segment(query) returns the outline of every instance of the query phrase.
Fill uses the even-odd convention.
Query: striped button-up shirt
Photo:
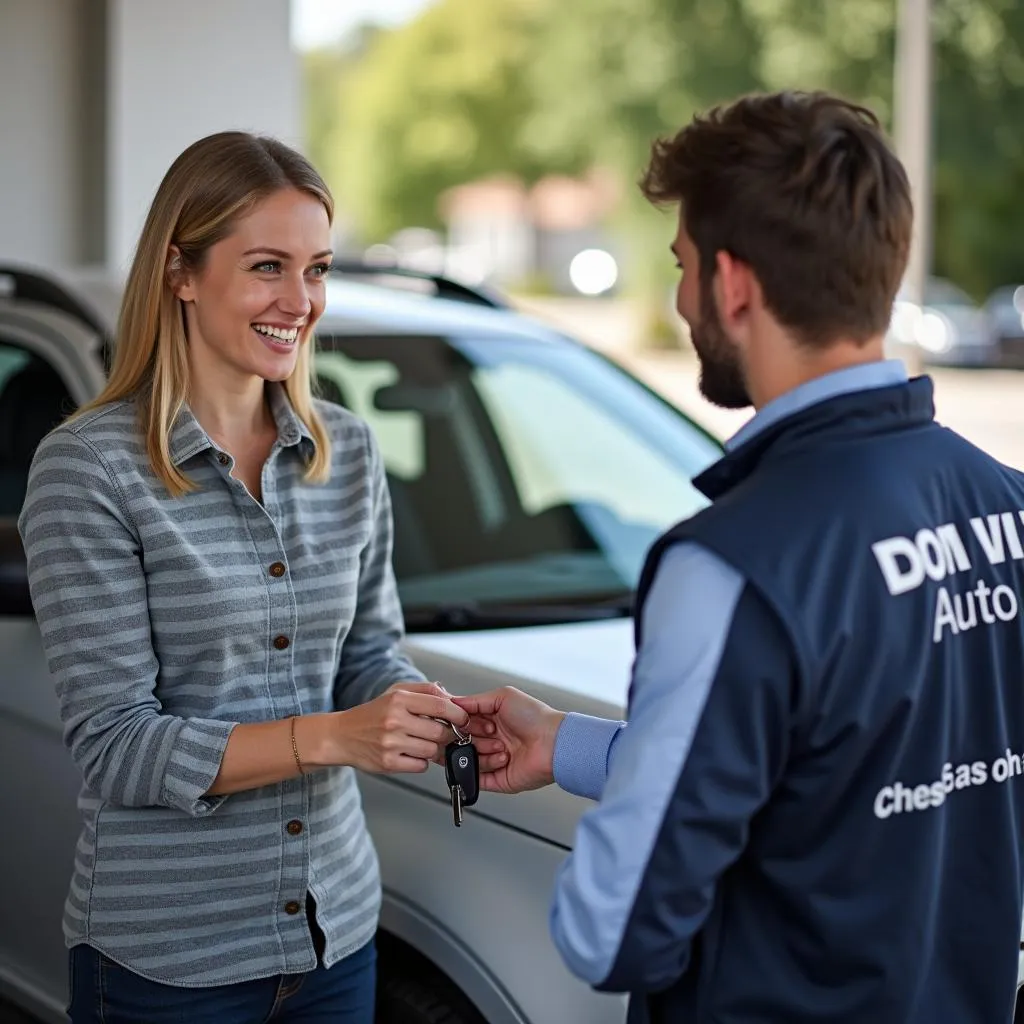
[[[132,402],[112,403],[63,425],[45,439],[37,452],[19,525],[27,553],[32,597],[60,704],[66,742],[85,779],[78,804],[84,819],[63,921],[68,946],[86,942],[144,977],[179,986],[214,985],[312,969],[317,961],[303,908],[308,891],[314,896],[328,966],[365,944],[375,932],[380,902],[379,864],[365,825],[353,768],[339,767],[228,796],[208,797],[233,725],[353,707],[401,680],[423,678],[399,652],[403,624],[391,564],[391,513],[382,459],[366,424],[338,406],[317,403],[334,443],[330,482],[317,486],[302,479],[314,442],[278,385],[267,385],[279,435],[262,472],[262,505],[231,474],[233,459],[214,444],[186,408],[172,430],[171,459],[199,486],[184,497],[171,497],[150,467]]]

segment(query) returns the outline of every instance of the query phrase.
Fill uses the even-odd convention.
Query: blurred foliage
[[[439,226],[437,198],[447,187],[490,174],[509,171],[529,182],[549,172],[575,172],[594,163],[613,168],[629,183],[638,179],[655,136],[676,131],[695,111],[749,90],[791,87],[831,89],[868,103],[891,128],[896,0],[441,0],[403,28],[361,37],[357,48],[308,56],[310,150],[341,195],[363,239],[380,240],[404,225]],[[934,0],[935,68],[934,272],[951,278],[981,299],[996,284],[1024,279],[1024,134],[1019,123],[1024,85],[1024,4],[1019,0]],[[627,241],[632,282],[662,291],[674,272],[667,248],[672,226],[631,188],[616,221]]]
[[[558,294],[557,290],[549,275],[540,270],[534,270],[521,280],[515,283],[515,291],[518,295],[530,297],[551,297]]]
[[[1024,7],[1019,0],[936,0],[936,145],[934,247],[934,270],[958,283],[979,299],[997,285],[1024,281],[1024,63]]]
[[[448,188],[494,172],[513,171],[530,182],[553,168],[549,161],[534,159],[522,136],[534,103],[526,77],[535,48],[535,35],[548,0],[442,0],[401,30],[375,33],[356,60],[346,51],[333,55],[346,96],[341,104],[328,86],[311,95],[310,125],[323,128],[331,107],[337,110],[336,123],[326,132],[334,138],[332,158],[325,163],[333,184],[344,198],[363,237],[380,241],[404,226],[441,227],[436,200]],[[562,163],[555,169],[576,170],[582,165]],[[313,61],[327,59],[321,54],[312,54]]]

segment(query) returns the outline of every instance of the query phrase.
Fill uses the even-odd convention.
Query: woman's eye
[[[316,278],[321,278],[326,276],[330,270],[330,265],[326,263],[320,263],[310,267],[310,273]]]
[[[252,269],[256,271],[270,273],[276,272],[279,266],[278,261],[266,261],[254,265]]]

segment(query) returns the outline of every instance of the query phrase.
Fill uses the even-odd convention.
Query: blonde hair
[[[174,497],[195,489],[194,483],[173,464],[170,452],[171,430],[185,403],[190,381],[183,312],[168,280],[167,265],[172,244],[179,250],[182,270],[200,271],[209,248],[230,234],[236,223],[264,198],[281,189],[293,188],[319,199],[333,222],[333,198],[322,178],[302,155],[276,140],[233,130],[211,135],[192,144],[174,161],[161,183],[150,207],[132,263],[120,310],[113,361],[108,381],[102,393],[79,411],[83,412],[109,402],[132,398],[136,400],[150,464]],[[304,476],[310,482],[326,482],[330,468],[330,442],[326,427],[312,404],[312,339],[300,348],[295,370],[283,384],[290,403],[315,440],[317,450]]]

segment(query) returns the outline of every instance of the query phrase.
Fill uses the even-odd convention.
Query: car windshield
[[[585,608],[623,615],[649,545],[662,530],[706,504],[689,480],[720,454],[719,446],[682,415],[596,353],[573,343],[499,335],[484,337],[349,336],[329,335],[318,338],[317,370],[323,396],[345,404],[371,425],[380,445],[387,472],[395,519],[394,567],[406,616],[412,624],[445,626],[438,616],[448,614],[451,628],[467,624],[482,611],[509,621],[562,621]]]

